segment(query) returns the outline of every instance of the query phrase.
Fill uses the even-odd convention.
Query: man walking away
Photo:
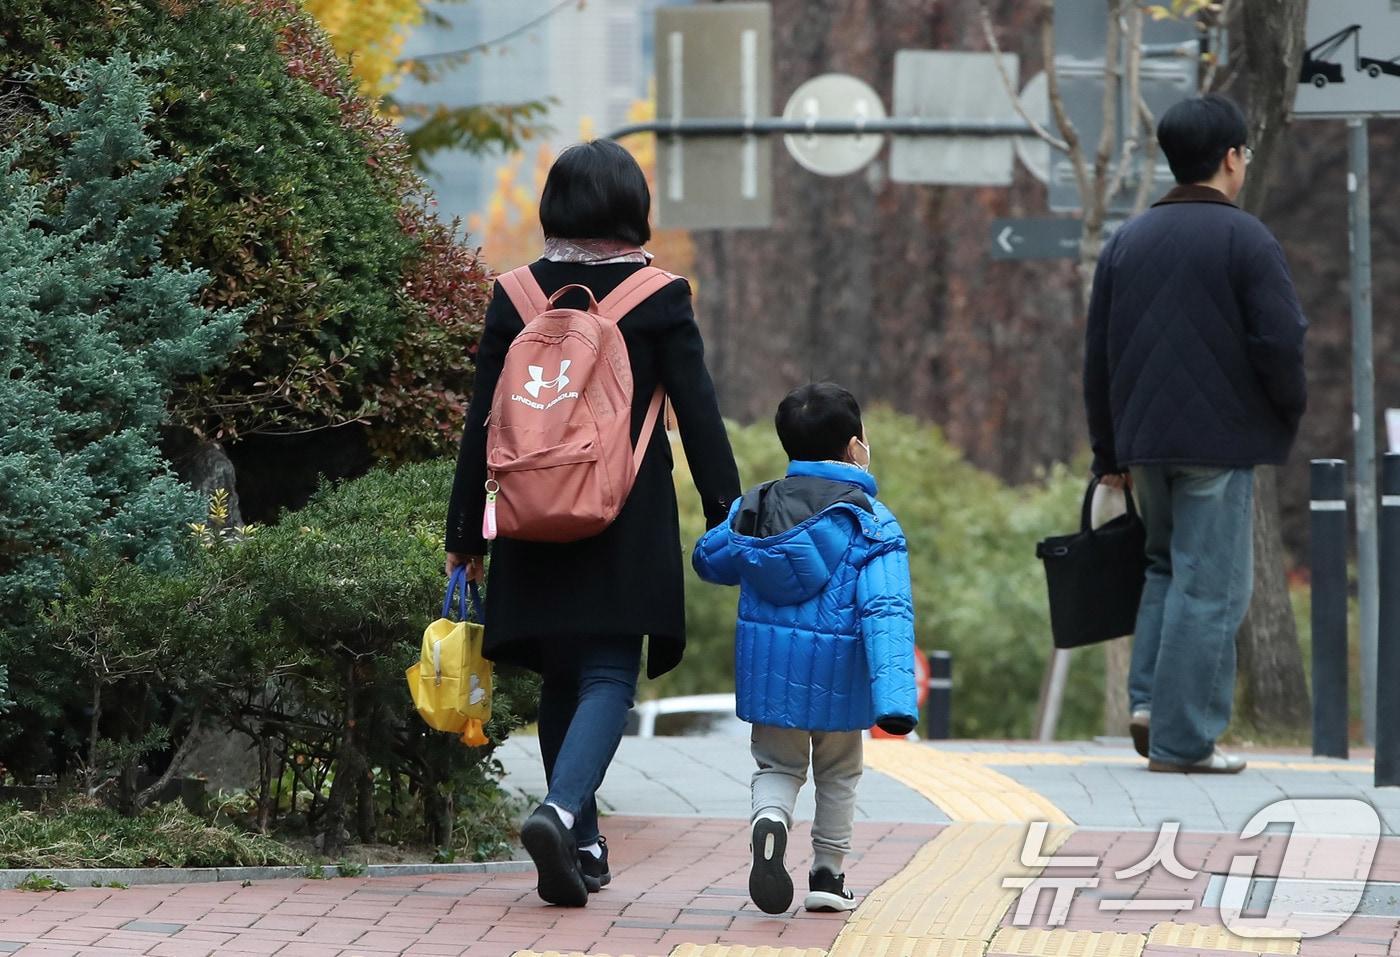
[[[1179,185],[1150,210],[1121,227],[1103,250],[1094,283],[1088,322],[1085,392],[1095,471],[1109,486],[1133,488],[1147,529],[1148,574],[1136,628],[1129,682],[1133,741],[1154,772],[1238,773],[1246,762],[1217,750],[1216,741],[1230,722],[1235,675],[1235,637],[1253,593],[1253,467],[1285,463],[1307,403],[1302,344],[1307,326],[1281,247],[1264,225],[1236,206],[1251,155],[1245,117],[1235,102],[1212,94],[1178,103],[1163,116],[1157,138]]]

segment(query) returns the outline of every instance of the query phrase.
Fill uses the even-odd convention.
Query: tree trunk
[[[1309,699],[1301,651],[1287,585],[1276,473],[1271,469],[1259,469],[1257,475],[1254,536],[1256,584],[1249,612],[1239,635],[1239,717],[1252,728],[1267,735],[1306,732],[1310,721]],[[1243,0],[1242,12],[1253,161],[1242,202],[1246,209],[1257,213],[1263,208],[1269,184],[1269,174],[1285,133],[1299,74],[1307,0]]]
[[[356,830],[361,844],[370,844],[375,842],[377,834],[377,823],[375,803],[374,773],[366,756],[361,762],[356,781],[357,799]],[[373,741],[379,725],[377,710],[371,710],[360,723],[360,740]]]
[[[1286,580],[1279,515],[1276,473],[1272,468],[1257,469],[1254,537],[1256,582],[1253,599],[1239,637],[1239,715],[1250,727],[1266,735],[1293,734],[1307,730],[1310,724],[1309,696],[1297,631]]]
[[[358,780],[364,772],[364,759],[357,740],[357,680],[354,662],[346,664],[345,707],[345,724],[341,742],[337,750],[334,771],[335,775],[326,809],[325,819],[322,829],[322,854],[332,858],[338,856],[344,848],[345,830],[348,806],[351,797],[358,794]]]
[[[358,786],[357,833],[361,843],[370,844],[375,842],[377,834],[376,812],[374,802],[374,779],[371,770],[365,767],[359,777]]]

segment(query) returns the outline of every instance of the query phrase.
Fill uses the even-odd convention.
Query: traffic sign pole
[[[1376,451],[1374,387],[1369,152],[1368,125],[1364,118],[1349,121],[1351,260],[1351,291],[1353,326],[1353,369],[1359,586],[1363,733],[1366,744],[1375,743],[1377,645],[1379,622],[1379,564],[1377,522]]]

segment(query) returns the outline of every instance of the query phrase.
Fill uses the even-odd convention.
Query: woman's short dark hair
[[[782,446],[792,461],[844,461],[851,438],[860,438],[864,433],[859,403],[848,390],[832,383],[815,383],[795,389],[781,402],[775,417],[775,426]]]
[[[1158,141],[1178,182],[1185,185],[1206,182],[1214,177],[1229,151],[1246,145],[1248,136],[1247,123],[1244,113],[1234,101],[1223,95],[1214,93],[1181,101],[1171,107],[1160,120],[1157,133]]]
[[[546,238],[572,239],[610,239],[640,246],[650,240],[650,192],[643,172],[633,157],[616,142],[601,139],[572,146],[563,151],[550,169],[540,202],[540,222]]]

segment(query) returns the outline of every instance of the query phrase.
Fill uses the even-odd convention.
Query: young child
[[[783,858],[796,801],[810,762],[816,786],[816,814],[812,832],[815,856],[805,906],[808,911],[849,911],[855,907],[854,895],[846,889],[842,863],[850,851],[856,788],[863,770],[862,732],[876,725],[893,734],[908,734],[916,725],[913,611],[905,538],[891,511],[878,501],[859,405],[850,392],[831,383],[799,387],[782,401],[776,416],[776,431],[791,461],[786,478],[754,487],[732,506],[728,522],[710,531],[697,546],[693,561],[700,578],[713,583],[740,586],[736,649],[737,716],[753,724],[751,749],[758,766],[752,780],[752,865],[749,884],[751,898],[767,914],[787,912],[795,893]]]

